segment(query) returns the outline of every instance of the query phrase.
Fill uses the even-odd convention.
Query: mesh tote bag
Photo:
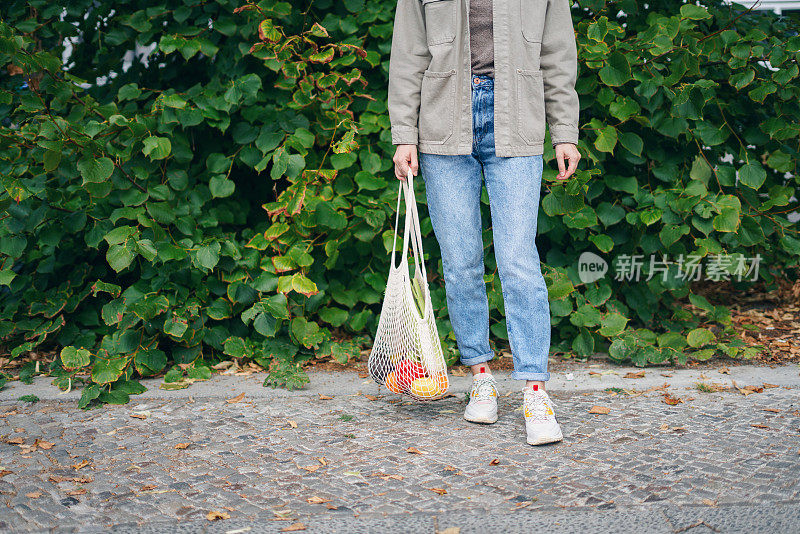
[[[449,382],[441,345],[435,322],[424,263],[421,233],[413,183],[413,176],[410,171],[406,181],[400,181],[390,269],[374,344],[369,355],[368,366],[371,377],[394,393],[405,394],[420,400],[430,400],[441,398],[447,391]],[[405,200],[405,224],[403,240],[403,252],[399,265],[395,266],[395,253],[399,222],[401,191]],[[408,255],[409,233],[411,238],[415,266],[413,278],[409,272]]]

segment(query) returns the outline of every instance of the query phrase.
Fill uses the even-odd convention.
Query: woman
[[[542,154],[547,122],[562,180],[574,174],[581,154],[577,151],[579,103],[575,89],[577,57],[569,0],[397,0],[389,72],[388,105],[397,179],[405,179],[409,169],[415,176],[421,170],[434,232],[441,249],[448,309],[463,364],[472,368],[473,383],[464,419],[478,423],[494,423],[497,419],[497,390],[488,362],[495,356],[489,345],[489,311],[485,285],[480,200],[483,176],[489,197],[495,252],[502,287],[509,339],[514,365],[512,378],[527,381],[522,394],[528,444],[537,445],[562,440],[562,433],[545,388],[550,340],[550,321],[548,296],[535,243],[543,164]]]

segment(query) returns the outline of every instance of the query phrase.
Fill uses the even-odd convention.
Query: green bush
[[[318,355],[345,362],[371,343],[388,270],[397,187],[392,171],[386,91],[394,2],[375,0],[240,3],[229,1],[71,2],[68,9],[42,1],[11,1],[0,7],[0,65],[7,73],[0,81],[0,169],[4,217],[0,232],[0,336],[13,359],[35,350],[61,350],[48,370],[65,389],[87,376],[81,407],[103,402],[121,403],[144,389],[135,378],[163,374],[168,389],[208,378],[219,360],[253,361],[270,370],[265,384],[298,387],[307,380],[301,364]],[[733,339],[728,310],[694,294],[671,266],[667,280],[625,281],[608,277],[582,285],[576,263],[581,253],[763,256],[760,278],[769,284],[780,271],[797,264],[800,241],[786,214],[796,209],[800,40],[796,24],[771,14],[745,13],[739,6],[661,2],[653,12],[632,1],[590,2],[574,12],[580,54],[581,148],[588,167],[565,185],[555,181],[555,169],[545,171],[539,242],[551,298],[554,350],[586,355],[608,347],[612,357],[637,364],[753,354]],[[438,250],[423,206],[423,221],[434,305],[445,351],[452,363],[458,355],[448,318]],[[502,297],[492,254],[487,254],[487,284],[495,338],[506,339]],[[23,380],[37,372],[31,361],[18,372]],[[687,298],[701,313],[688,312]]]

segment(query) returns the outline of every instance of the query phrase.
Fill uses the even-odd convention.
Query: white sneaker
[[[470,400],[464,412],[464,419],[471,422],[478,423],[493,423],[497,421],[497,391],[493,374],[484,372],[473,375],[473,382],[470,394]]]
[[[535,392],[532,386],[523,388],[524,396],[523,407],[526,424],[527,443],[531,445],[538,445],[560,441],[564,438],[554,413],[552,402],[544,389],[538,388]]]

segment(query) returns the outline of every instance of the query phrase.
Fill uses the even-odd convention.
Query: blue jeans
[[[462,363],[469,366],[489,361],[495,356],[489,344],[489,310],[484,274],[485,269],[480,202],[483,175],[489,196],[494,248],[504,301],[506,322],[514,366],[512,379],[549,381],[550,374],[547,370],[551,328],[548,295],[535,242],[543,165],[542,156],[496,157],[494,145],[494,81],[489,76],[472,76],[473,149],[471,155],[443,155],[419,153],[420,170],[425,184],[428,206],[434,232],[441,250],[447,305]]]

